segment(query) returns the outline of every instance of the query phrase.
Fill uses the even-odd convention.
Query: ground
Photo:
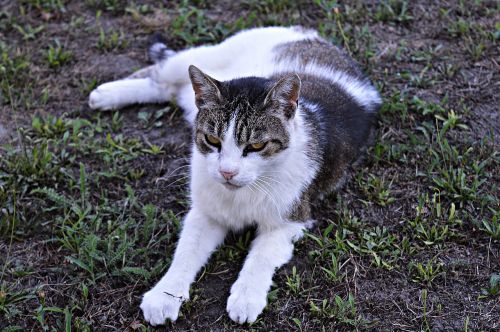
[[[348,183],[334,195],[313,204],[317,225],[297,244],[293,260],[277,272],[266,309],[255,324],[239,326],[231,321],[225,311],[226,300],[252,238],[252,231],[231,235],[199,276],[177,322],[166,325],[172,331],[328,331],[339,330],[412,331],[498,331],[500,327],[500,274],[499,167],[500,7],[498,1],[327,1],[256,0],[207,2],[197,0],[132,2],[117,0],[0,0],[0,330],[5,331],[114,331],[155,330],[144,323],[138,306],[142,295],[167,269],[188,204],[187,169],[191,134],[176,104],[133,106],[119,112],[97,113],[87,106],[88,93],[98,84],[122,77],[148,64],[146,54],[150,36],[159,31],[173,49],[218,42],[235,31],[254,26],[299,24],[317,29],[325,38],[345,48],[358,61],[380,91],[385,102],[378,118],[376,141]]]

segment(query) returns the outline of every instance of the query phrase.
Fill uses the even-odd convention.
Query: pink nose
[[[237,171],[231,171],[233,172],[228,171],[224,171],[220,170],[220,174],[224,177],[224,179],[229,181],[230,180],[235,176],[237,175]]]

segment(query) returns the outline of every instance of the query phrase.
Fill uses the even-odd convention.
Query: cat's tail
[[[176,52],[172,50],[167,47],[165,39],[159,33],[155,33],[151,38],[151,46],[149,47],[148,54],[150,60],[154,63],[158,63],[170,57],[176,53]]]

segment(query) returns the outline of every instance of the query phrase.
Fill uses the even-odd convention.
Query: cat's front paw
[[[258,290],[258,286],[237,280],[231,289],[231,294],[228,300],[227,307],[227,311],[231,319],[236,322],[242,324],[246,322],[253,323],[266,306],[267,302],[267,291]]]
[[[178,318],[179,311],[182,304],[185,299],[183,297],[153,289],[144,294],[140,308],[142,309],[145,320],[154,326],[164,324],[167,319],[174,321]]]

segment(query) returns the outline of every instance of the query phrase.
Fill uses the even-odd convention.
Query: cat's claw
[[[246,322],[251,323],[255,322],[258,316],[263,310],[267,303],[267,294],[258,290],[255,286],[250,286],[243,282],[239,282],[238,279],[231,289],[231,296],[228,298],[227,309],[229,316],[232,320],[240,324],[244,324]]]
[[[140,306],[143,312],[145,320],[154,326],[159,325],[163,325],[167,319],[173,321],[177,320],[180,308],[183,302],[182,297],[178,297],[168,293],[154,289],[144,294],[142,302]]]

